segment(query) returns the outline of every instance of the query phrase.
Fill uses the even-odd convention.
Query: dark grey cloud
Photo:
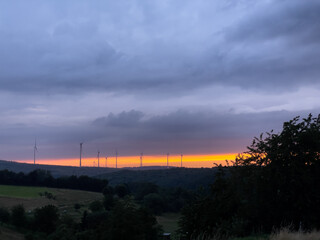
[[[21,158],[31,158],[34,140],[37,136],[38,147],[43,159],[54,158],[77,158],[78,154],[79,143],[84,141],[86,157],[94,157],[98,149],[103,154],[112,155],[117,149],[121,155],[135,155],[142,151],[149,155],[163,154],[167,152],[178,154],[182,152],[186,154],[196,154],[236,152],[246,151],[246,146],[250,145],[254,136],[259,136],[260,133],[274,129],[276,133],[280,130],[283,122],[292,119],[295,115],[286,111],[282,111],[267,113],[258,113],[240,114],[228,113],[224,114],[212,112],[197,111],[193,112],[181,110],[167,114],[149,117],[143,112],[132,110],[115,114],[111,113],[105,117],[101,117],[85,124],[73,126],[58,126],[54,127],[40,126],[31,127],[23,125],[13,125],[1,129],[0,145],[8,147],[0,153],[0,158],[14,159]],[[305,117],[308,112],[301,112]]]
[[[176,141],[191,140],[195,141],[200,140],[209,140],[227,138],[241,138],[251,136],[265,130],[270,130],[276,126],[281,126],[283,120],[294,114],[284,111],[269,113],[246,113],[248,114],[221,113],[202,111],[189,111],[181,110],[167,114],[154,116],[146,118],[145,114],[139,111],[132,110],[128,112],[122,112],[117,115],[111,113],[106,117],[99,118],[93,121],[93,125],[101,128],[101,131],[112,133],[111,137],[117,134],[124,139],[155,141]]]
[[[0,47],[1,52],[0,63],[0,77],[1,89],[14,92],[19,91],[43,92],[52,94],[59,92],[71,94],[87,91],[128,92],[135,94],[144,90],[155,92],[164,91],[168,94],[187,94],[193,89],[216,85],[234,85],[246,88],[251,87],[256,89],[276,87],[285,90],[289,84],[296,88],[302,85],[318,83],[319,74],[319,13],[320,7],[318,1],[263,1],[256,3],[249,1],[231,1],[212,3],[208,1],[189,2],[179,1],[165,4],[160,1],[133,1],[129,3],[125,1],[99,1],[89,4],[84,1],[50,2],[33,1],[12,3],[1,2]]]
[[[273,2],[273,4],[269,4],[255,12],[251,13],[247,16],[237,25],[233,27],[227,36],[227,40],[241,41],[249,44],[253,44],[256,42],[265,42],[277,39],[286,41],[286,43],[299,44],[304,43],[311,43],[319,45],[320,36],[319,32],[320,18],[318,13],[320,8],[320,4],[318,0],[302,1],[290,1],[286,0],[282,1]]]
[[[320,62],[318,56],[320,52],[320,36],[319,32],[320,26],[320,17],[318,13],[320,10],[320,5],[318,1],[277,1],[249,14],[236,24],[228,29],[224,35],[227,42],[237,48],[242,47],[238,54],[230,55],[231,60],[229,70],[221,74],[222,78],[228,77],[231,83],[250,87],[266,87],[287,88],[310,84],[316,84],[319,88],[319,68]]]

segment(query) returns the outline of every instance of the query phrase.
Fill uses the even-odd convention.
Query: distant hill
[[[74,175],[78,176],[83,175],[91,176],[92,177],[101,174],[109,173],[111,172],[118,171],[121,169],[109,168],[85,167],[80,167],[82,168],[70,166],[45,165],[39,164],[32,164],[15,162],[0,160],[0,170],[8,169],[9,170],[15,172],[19,172],[28,173],[34,170],[38,169],[42,169],[50,171],[53,177],[69,176]]]
[[[110,185],[115,185],[123,183],[128,183],[149,182],[154,183],[162,187],[181,187],[189,189],[196,189],[201,186],[206,187],[214,181],[214,177],[216,172],[216,168],[165,168],[167,169],[150,170],[144,171],[140,171],[124,170],[107,173],[96,176],[98,178],[104,179],[108,179]]]
[[[76,175],[76,176],[85,175],[102,179],[107,179],[112,186],[124,183],[130,183],[149,182],[154,183],[162,187],[181,187],[191,189],[196,189],[201,186],[206,187],[213,182],[216,169],[214,168],[182,168],[170,167],[170,168],[158,166],[127,168],[109,168],[87,167],[78,167],[66,166],[31,164],[15,162],[0,160],[0,170],[7,169],[14,172],[19,172],[28,173],[37,169],[43,169],[51,172],[52,176],[56,177]]]

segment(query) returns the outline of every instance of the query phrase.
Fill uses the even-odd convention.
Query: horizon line
[[[183,155],[183,163],[182,167],[191,168],[212,167],[216,164],[226,165],[226,162],[235,160],[235,157],[240,153],[225,153],[223,154],[219,154]],[[49,165],[68,166],[79,167],[79,158],[39,158],[36,162],[36,164],[43,165]],[[163,167],[167,166],[166,160],[166,155],[144,155],[143,160],[143,167],[156,166]],[[118,168],[135,167],[140,167],[140,155],[132,155],[130,156],[117,156],[118,159]],[[107,162],[104,157],[100,157],[100,167],[116,168],[115,160],[116,156],[109,156]],[[82,167],[97,167],[97,157],[82,157]],[[169,167],[181,167],[181,154],[177,155],[169,155]],[[10,161],[23,163],[33,163],[33,159],[15,159]],[[11,160],[4,160],[9,161]]]

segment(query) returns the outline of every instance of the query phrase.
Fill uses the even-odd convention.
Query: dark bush
[[[11,209],[11,221],[13,225],[19,228],[25,227],[27,222],[26,217],[25,209],[23,205],[20,204],[20,205],[13,206]]]
[[[120,198],[123,198],[130,193],[129,190],[128,186],[124,184],[119,184],[121,185],[117,185],[114,189],[114,193]]]
[[[79,210],[81,208],[81,204],[77,203],[74,204],[74,209],[77,210]]]
[[[34,228],[40,232],[51,233],[55,231],[59,218],[58,208],[56,206],[52,205],[48,205],[41,208],[37,208],[34,213]]]
[[[151,210],[154,214],[158,215],[162,213],[164,211],[165,207],[165,201],[161,195],[157,193],[152,193],[145,196],[144,195],[143,202],[143,206]]]
[[[101,201],[96,200],[96,201],[91,202],[89,206],[89,208],[92,212],[96,212],[101,211],[103,210],[103,206],[101,202]]]
[[[8,209],[1,207],[0,208],[0,222],[7,223],[10,221],[10,211],[9,213]]]

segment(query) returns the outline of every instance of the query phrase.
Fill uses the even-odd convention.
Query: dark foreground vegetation
[[[75,189],[99,192],[103,195],[103,201],[95,200],[90,203],[88,209],[83,209],[79,218],[69,215],[53,204],[37,208],[30,212],[25,210],[24,206],[18,205],[10,209],[0,208],[0,222],[7,227],[15,229],[24,234],[27,240],[62,240],[66,239],[71,240],[102,239],[121,240],[134,239],[144,240],[162,239],[163,231],[157,222],[155,216],[168,212],[180,213],[179,230],[171,239],[227,239],[252,235],[268,236],[276,229],[288,226],[300,236],[312,236],[301,232],[320,228],[320,115],[314,119],[310,114],[307,118],[301,120],[297,117],[290,121],[284,123],[282,131],[278,133],[271,132],[254,139],[252,144],[245,153],[239,155],[231,165],[215,167],[207,181],[211,182],[208,188],[201,188],[196,191],[190,190],[195,187],[190,185],[183,187],[163,187],[169,185],[168,179],[164,180],[165,184],[161,186],[153,182],[139,180],[151,178],[152,172],[146,171],[142,178],[135,178],[139,171],[121,177],[124,183],[109,185],[107,180],[92,178],[86,176],[53,178],[48,171],[38,170],[26,174],[7,171],[0,171],[0,184],[50,187]],[[173,179],[178,182],[188,172],[179,170]],[[280,233],[276,235],[271,235],[271,239],[282,239]],[[84,208],[79,204],[74,204],[75,209]],[[155,173],[162,175],[171,169]]]
[[[180,222],[181,232],[187,235],[188,239],[194,239],[199,236],[245,236],[260,233],[269,233],[274,229],[278,229],[284,226],[289,226],[293,229],[301,229],[306,230],[319,229],[320,225],[320,115],[314,119],[310,114],[305,120],[297,117],[283,125],[283,130],[277,134],[271,132],[254,139],[247,152],[238,156],[232,166],[224,167],[220,166],[214,182],[211,187],[211,192],[207,195],[199,195],[195,201],[183,210],[183,215]]]
[[[52,178],[49,172],[41,170],[37,170],[27,174],[4,171],[0,171],[0,183],[10,185],[40,186],[98,191],[100,190],[103,197],[102,201],[96,200],[91,202],[86,210],[82,204],[75,204],[74,208],[82,212],[81,218],[77,218],[58,207],[56,196],[49,192],[39,193],[40,196],[51,200],[52,204],[37,208],[31,211],[27,211],[23,205],[17,205],[9,209],[4,208],[0,208],[0,223],[5,224],[6,227],[13,227],[18,231],[24,234],[26,239],[40,240],[66,239],[70,240],[113,239],[117,240],[134,239],[151,239],[162,239],[162,228],[158,224],[155,216],[167,212],[179,212],[193,197],[192,192],[179,188],[162,188],[155,184],[151,183],[143,182],[127,184],[121,184],[114,186],[109,186],[107,180],[94,179],[86,176],[76,177]]]
[[[77,221],[69,215],[60,213],[58,208],[53,205],[47,205],[43,207],[35,209],[32,213],[27,213],[22,205],[14,206],[10,211],[4,208],[0,208],[0,222],[9,226],[13,226],[19,231],[25,234],[25,240],[88,240],[111,239],[118,240],[131,239],[148,240],[159,239],[161,232],[161,227],[157,224],[156,219],[149,211],[134,204],[132,200],[128,198],[124,199],[114,199],[107,194],[103,203],[98,201],[90,203],[90,212],[85,210],[80,221]]]

